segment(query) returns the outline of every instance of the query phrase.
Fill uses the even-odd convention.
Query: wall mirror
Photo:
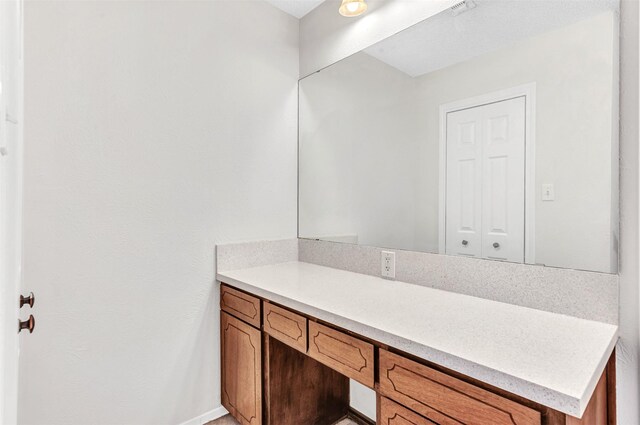
[[[303,79],[299,82],[299,237],[365,245],[613,273],[617,272],[618,214],[618,1],[598,0],[510,1],[468,0]]]

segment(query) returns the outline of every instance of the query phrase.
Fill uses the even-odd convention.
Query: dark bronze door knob
[[[19,305],[21,309],[25,304],[27,304],[32,308],[35,302],[35,297],[32,291],[27,298],[22,295],[20,295],[20,303]]]
[[[21,331],[25,329],[29,330],[29,333],[32,333],[35,327],[35,319],[33,315],[30,315],[28,319],[25,321],[19,321],[19,328],[18,332],[20,333]]]

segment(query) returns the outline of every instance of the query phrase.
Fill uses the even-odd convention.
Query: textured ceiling
[[[412,76],[419,76],[507,46],[521,40],[580,21],[608,10],[619,10],[619,0],[476,0],[476,7],[454,17],[451,10],[447,10],[389,38],[365,50],[366,53]]]
[[[287,13],[297,18],[301,18],[325,1],[326,0],[265,0],[268,2]]]

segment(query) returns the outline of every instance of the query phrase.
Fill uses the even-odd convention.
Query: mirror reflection
[[[300,85],[299,237],[348,243],[616,273],[618,216],[618,143],[618,1],[512,1],[476,0],[448,10],[301,80]]]

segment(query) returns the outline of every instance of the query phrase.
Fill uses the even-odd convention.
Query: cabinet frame
[[[394,348],[388,345],[363,336],[296,310],[274,303],[269,300],[244,291],[240,291],[223,283],[225,287],[233,289],[259,300],[261,308],[263,303],[275,306],[297,317],[306,319],[309,327],[317,323],[333,331],[356,339],[365,344],[371,344],[373,348],[374,380],[372,387],[376,392],[377,418],[380,422],[382,397],[381,392],[379,370],[379,353],[383,350],[433,370],[461,383],[491,393],[493,397],[501,398],[510,403],[516,403],[539,413],[541,425],[615,425],[616,410],[615,399],[615,349],[610,358],[606,368],[582,419],[578,419],[475,379]],[[278,372],[273,370],[266,364],[268,340],[272,339],[286,350],[296,351],[297,350],[272,338],[264,328],[264,322],[260,327],[262,350],[261,358],[262,422],[258,424],[243,423],[243,425],[275,425],[272,419],[270,424],[267,413],[277,397],[268,397],[266,387],[269,383],[269,375]],[[328,425],[309,418],[309,423],[300,423],[298,418],[298,422],[288,422],[286,418],[280,418],[277,425]],[[342,392],[348,404],[348,390],[337,390],[344,382],[334,385],[334,395]],[[329,365],[323,365],[327,368],[327,376],[337,373],[345,373]],[[298,356],[305,356],[312,361],[309,351],[297,349]],[[361,418],[349,411],[349,416],[361,423],[367,424]],[[327,385],[325,389],[318,392],[318,398],[323,395],[333,385]],[[271,413],[278,411],[281,415],[283,410],[271,409]],[[308,344],[311,344],[311,335],[308,335]],[[304,364],[300,357],[296,362]],[[418,417],[428,420],[422,414]],[[344,405],[340,403],[340,409],[344,409]],[[408,408],[400,403],[401,408]],[[340,382],[339,378],[334,382]]]

